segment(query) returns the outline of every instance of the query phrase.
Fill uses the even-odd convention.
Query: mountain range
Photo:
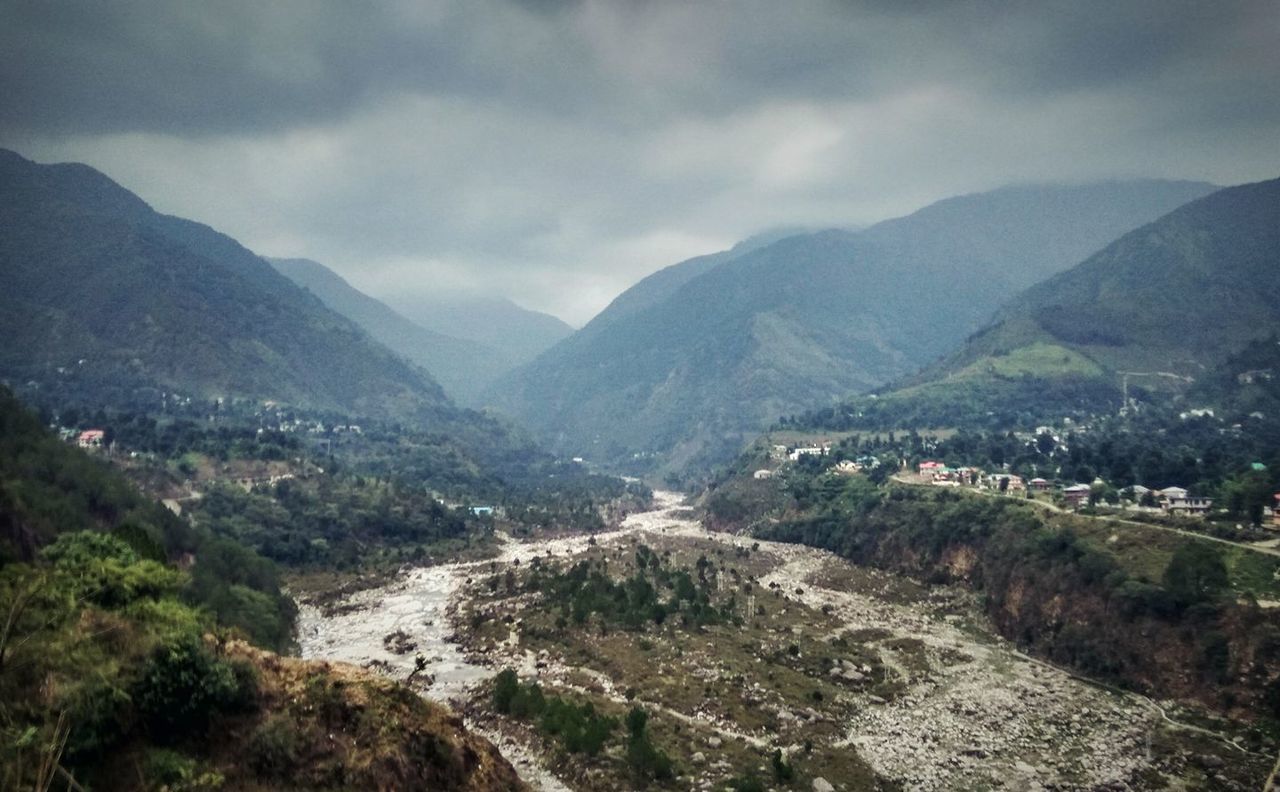
[[[1125,395],[1152,398],[1196,390],[1201,379],[1214,377],[1226,358],[1280,331],[1280,183],[1280,179],[1222,189],[1183,206],[1124,235],[1078,265],[1028,289],[1008,301],[989,324],[950,353],[871,398],[857,399],[833,410],[819,422],[881,427],[937,427],[969,424],[1022,425],[1065,415],[1118,408]]]
[[[747,435],[783,415],[820,406],[899,378],[958,346],[1016,292],[1070,267],[1129,230],[1213,190],[1212,185],[1191,182],[1137,181],[1070,186],[1025,186],[948,199],[861,231],[831,230],[795,235],[684,262],[653,275],[623,295],[584,328],[499,381],[489,399],[533,428],[556,449],[641,473],[690,471],[732,457]]]
[[[374,417],[425,417],[455,410],[434,378],[370,339],[360,328],[284,277],[238,242],[199,223],[154,212],[144,201],[92,168],[78,164],[38,165],[13,152],[0,150],[0,271],[4,285],[0,293],[0,378],[50,392],[71,390],[97,403],[128,403],[142,393],[175,392],[199,398],[236,397],[268,399]]]
[[[464,404],[476,404],[481,393],[499,376],[533,357],[558,339],[555,322],[562,325],[566,334],[572,329],[546,314],[538,314],[499,300],[461,303],[441,303],[430,313],[435,327],[451,327],[467,333],[464,337],[438,332],[408,318],[382,302],[356,289],[335,272],[316,262],[306,259],[274,259],[270,262],[279,272],[320,299],[326,306],[357,324],[375,340],[409,361],[423,368],[439,381],[449,396]],[[456,325],[443,321],[442,316],[460,316]]]

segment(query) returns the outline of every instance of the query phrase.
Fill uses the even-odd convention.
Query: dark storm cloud
[[[1154,1],[1098,3],[657,3],[315,3],[302,0],[177,3],[164,0],[106,2],[10,2],[0,14],[0,119],[6,127],[59,132],[225,132],[286,127],[346,114],[377,97],[399,92],[468,96],[566,112],[635,117],[691,110],[725,112],[765,98],[862,98],[921,80],[952,79],[1040,96],[1155,76],[1170,65],[1204,56],[1230,56],[1251,26],[1277,34],[1276,3]],[[1254,88],[1273,76],[1228,62],[1209,65]]]
[[[386,2],[8,2],[0,6],[0,141],[38,158],[88,160],[165,210],[205,219],[264,252],[320,258],[371,290],[493,288],[580,321],[640,275],[677,259],[723,245],[764,226],[835,224],[873,220],[951,194],[1018,181],[1149,175],[1236,181],[1270,177],[1279,169],[1280,2],[1249,2],[795,2]]]

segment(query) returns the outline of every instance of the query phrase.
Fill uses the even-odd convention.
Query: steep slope
[[[857,414],[863,424],[940,426],[991,418],[1015,422],[1020,412],[1031,422],[1047,413],[1118,408],[1126,379],[1133,393],[1178,391],[1218,367],[1224,359],[1280,329],[1280,179],[1218,190],[1129,233],[1075,267],[1025,291],[1001,309],[994,323],[971,337],[959,350],[873,400],[857,400],[819,421],[850,423]]]
[[[859,232],[827,231],[789,237],[736,256],[685,263],[673,278],[675,288],[647,283],[638,297],[620,297],[608,321],[595,322],[500,382],[493,399],[566,451],[640,470],[688,471],[731,457],[746,434],[786,413],[816,407],[848,393],[882,384],[919,366],[957,344],[1021,285],[1067,267],[1117,235],[1211,189],[1207,184],[1140,182],[1066,187],[1026,187],[952,199]]]
[[[450,396],[464,403],[475,403],[480,393],[498,376],[514,367],[516,361],[507,353],[480,343],[431,331],[406,318],[383,303],[357,290],[333,271],[318,263],[307,259],[267,259],[275,269],[319,298],[326,306],[356,323],[375,340],[411,362],[423,367],[440,382]]]
[[[495,352],[506,368],[513,368],[532,359],[572,333],[574,328],[554,316],[524,308],[505,298],[466,297],[427,299],[399,296],[388,298],[387,303],[395,310],[415,323],[434,332],[477,343]]]
[[[0,377],[53,390],[70,387],[100,403],[131,403],[146,388],[208,398],[228,396],[263,398],[375,416],[423,416],[452,408],[437,383],[368,338],[359,328],[289,281],[232,239],[196,222],[157,214],[140,199],[87,165],[40,165],[0,149],[0,186],[6,198],[0,206],[0,335],[6,342],[0,352]],[[74,371],[76,385],[68,386],[68,371]]]
[[[54,768],[75,787],[103,790],[206,789],[424,789],[489,791],[525,789],[515,772],[488,741],[468,731],[459,717],[398,683],[356,667],[283,657],[264,649],[292,644],[294,604],[279,591],[274,566],[234,540],[210,535],[206,526],[186,522],[134,489],[116,469],[59,439],[0,387],[0,598],[6,613],[0,653],[0,789],[48,789]]]

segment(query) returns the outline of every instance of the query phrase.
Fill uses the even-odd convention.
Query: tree
[[[1229,584],[1228,572],[1220,551],[1205,541],[1187,541],[1175,551],[1164,573],[1163,580],[1165,586],[1185,606],[1214,599]]]

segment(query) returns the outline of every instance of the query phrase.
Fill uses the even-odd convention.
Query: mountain
[[[781,229],[755,235],[734,245],[731,249],[692,258],[664,268],[644,278],[618,296],[583,328],[584,334],[592,334],[620,319],[642,311],[669,298],[687,282],[730,260],[788,237],[805,233],[798,229]]]
[[[1071,186],[1016,187],[941,201],[911,215],[857,231],[832,230],[791,236],[739,253],[692,260],[644,281],[636,294],[624,294],[600,317],[529,364],[501,380],[490,395],[497,405],[519,417],[562,451],[625,466],[634,472],[686,472],[732,457],[746,435],[784,414],[811,408],[900,377],[959,344],[1018,289],[1063,270],[1125,232],[1213,189],[1210,185],[1185,182],[1143,181]]]
[[[1228,357],[1280,330],[1280,183],[1279,179],[1223,189],[1183,206],[1127,234],[1073,268],[1028,289],[1007,303],[988,327],[970,337],[961,348],[869,402],[864,399],[834,411],[847,417],[859,413],[865,424],[946,426],[988,415],[1002,422],[1025,423],[1051,412],[1091,411],[1120,405],[1122,390],[1128,385],[1130,393],[1177,392],[1208,376]]]
[[[437,379],[449,395],[463,403],[475,403],[479,395],[492,381],[516,365],[509,354],[476,341],[457,338],[428,330],[393,310],[385,304],[355,289],[336,273],[317,262],[306,259],[273,259],[267,260],[279,272],[320,299],[329,308],[356,323],[375,340],[411,362],[424,368]]]
[[[508,370],[529,361],[573,332],[573,328],[554,316],[524,308],[505,298],[483,297],[448,297],[430,298],[400,296],[388,299],[388,304],[402,315],[428,330],[480,344],[492,351]]]
[[[10,151],[0,150],[0,185],[6,200],[0,204],[0,311],[0,378],[102,403],[129,403],[143,393],[177,391],[186,396],[260,398],[372,416],[428,416],[452,408],[437,382],[369,338],[361,329],[291,282],[238,242],[199,223],[154,212],[145,202],[99,172],[81,164],[38,165]]]

